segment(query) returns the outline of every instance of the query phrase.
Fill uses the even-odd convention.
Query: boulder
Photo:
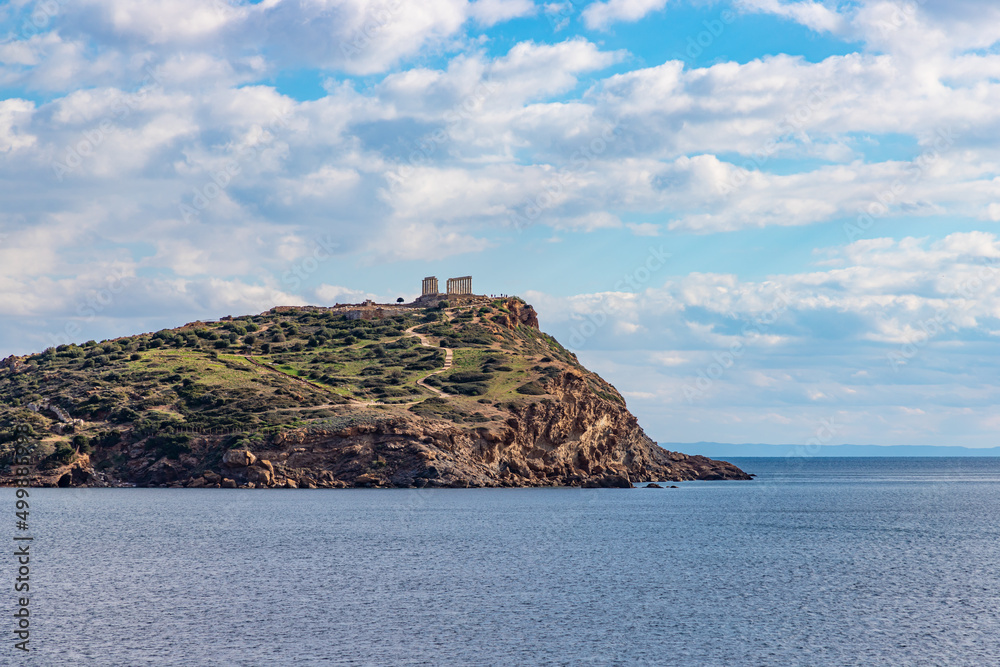
[[[371,474],[363,474],[358,476],[355,480],[355,485],[360,486],[371,484],[380,484],[384,481],[379,477],[375,475]]]
[[[246,474],[247,480],[251,483],[258,484],[262,486],[266,486],[272,484],[274,480],[272,472],[264,468],[258,467],[253,467],[248,470]]]
[[[221,488],[237,488],[237,484],[235,480],[228,478],[223,478],[221,484]]]
[[[643,488],[650,488],[661,489],[664,487],[654,482],[652,482],[648,484]]]
[[[255,455],[248,450],[232,449],[224,453],[222,461],[225,467],[234,468],[246,467],[254,464],[257,459]]]
[[[583,485],[584,488],[633,488],[628,476],[611,473],[607,473],[598,477],[594,477],[586,481]]]

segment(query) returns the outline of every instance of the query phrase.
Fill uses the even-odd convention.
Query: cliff
[[[52,486],[357,487],[631,486],[634,482],[750,478],[730,463],[665,451],[647,437],[615,388],[580,365],[575,356],[538,329],[537,313],[520,299],[464,299],[460,304],[441,307],[385,306],[376,320],[349,319],[351,311],[338,308],[278,308],[255,317],[233,318],[81,346],[65,346],[0,364],[0,455],[9,459],[18,426],[40,445],[32,483]],[[10,465],[0,471],[0,484],[12,482]]]

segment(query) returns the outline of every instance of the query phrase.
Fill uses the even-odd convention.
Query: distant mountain
[[[695,443],[658,443],[663,447],[673,450],[682,450],[691,455],[700,455],[713,458],[720,457],[784,457],[789,455],[798,456],[830,457],[929,457],[950,456],[965,457],[1000,456],[1000,447],[982,448],[972,448],[956,446],[936,446],[914,445],[890,446],[845,444],[810,447],[803,445],[739,444],[706,442]]]

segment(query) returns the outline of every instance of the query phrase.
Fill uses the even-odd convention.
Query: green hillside
[[[545,398],[541,381],[571,367],[593,378],[594,390],[612,400],[620,401],[616,391],[580,367],[574,355],[536,328],[517,321],[510,313],[526,306],[517,298],[453,307],[387,309],[379,319],[349,319],[343,310],[308,307],[282,307],[260,315],[228,318],[112,340],[59,346],[31,356],[5,360],[8,366],[0,372],[0,457],[9,460],[16,425],[27,425],[42,444],[40,470],[68,464],[81,454],[90,454],[98,469],[124,466],[124,444],[140,443],[149,454],[176,458],[190,451],[192,435],[232,433],[226,446],[253,448],[279,431],[313,424],[338,423],[400,413],[472,425],[502,418],[509,404]]]

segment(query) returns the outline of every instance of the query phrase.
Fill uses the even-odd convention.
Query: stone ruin
[[[462,276],[464,277],[448,278],[446,284],[446,291],[447,295],[472,295],[472,276]],[[440,294],[438,280],[435,276],[424,277],[422,284],[422,296],[435,296]]]

